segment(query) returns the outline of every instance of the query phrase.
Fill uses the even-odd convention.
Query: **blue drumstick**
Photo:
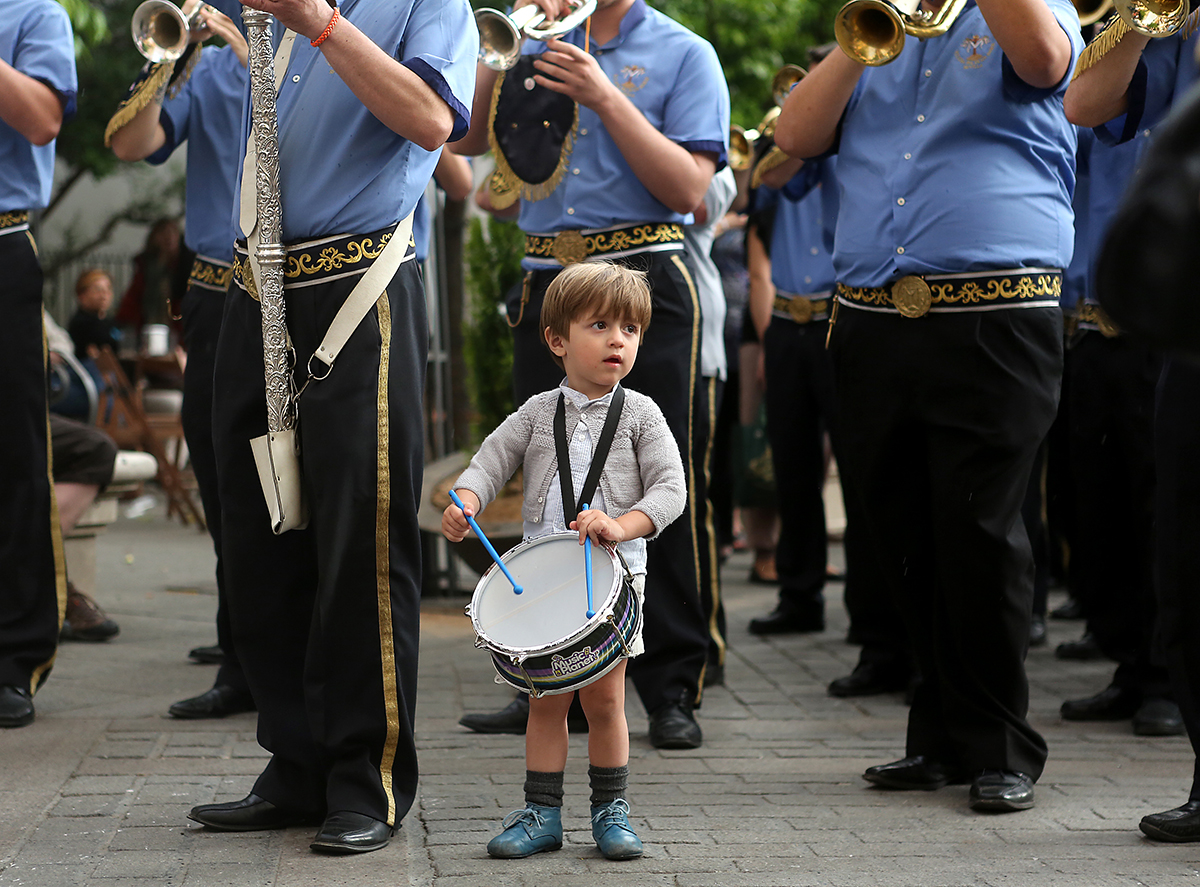
[[[589,619],[595,616],[595,612],[593,608],[593,586],[592,563],[592,543],[589,535],[586,540],[585,549],[585,561],[587,604],[587,608],[586,615]],[[582,505],[582,510],[587,510],[588,506],[586,503]]]
[[[453,490],[449,490],[449,495],[453,503],[463,511],[467,521],[494,561],[513,586],[514,593],[520,595],[523,591],[523,587],[518,585],[498,554],[477,523],[474,517],[466,514],[464,506],[461,500]]]

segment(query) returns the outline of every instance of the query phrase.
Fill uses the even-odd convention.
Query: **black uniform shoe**
[[[1155,840],[1171,842],[1191,842],[1200,841],[1200,800],[1190,800],[1182,806],[1159,813],[1147,815],[1141,820],[1139,827],[1146,836]]]
[[[765,635],[792,633],[811,633],[820,632],[825,629],[825,621],[823,609],[813,609],[808,612],[788,610],[778,607],[766,616],[755,618],[750,621],[748,629],[752,634]]]
[[[938,762],[921,755],[903,758],[897,761],[870,767],[863,773],[863,778],[871,783],[885,788],[897,790],[921,790],[930,791],[939,789],[949,784],[961,781],[960,777]]]
[[[708,662],[705,669],[703,683],[703,687],[718,686],[724,685],[725,681],[725,667],[723,663],[712,662]]]
[[[849,675],[836,679],[829,684],[828,691],[829,695],[842,698],[873,695],[902,690],[907,687],[910,675],[907,668],[888,667],[881,663],[860,662]]]
[[[13,728],[26,726],[36,718],[31,696],[28,690],[10,685],[0,686],[0,728]]]
[[[198,805],[189,812],[188,818],[212,829],[222,831],[254,831],[280,829],[298,825],[313,824],[320,821],[320,816],[283,809],[252,793],[243,799],[233,802]]]
[[[667,703],[650,715],[649,738],[653,747],[661,749],[698,749],[702,743],[702,732],[693,715],[690,707],[677,703]]]
[[[1061,620],[1077,620],[1085,618],[1085,614],[1081,603],[1077,600],[1073,598],[1069,598],[1066,602],[1050,611],[1049,616],[1054,619]]]
[[[1144,700],[1133,716],[1133,734],[1140,736],[1165,736],[1184,735],[1186,731],[1179,707],[1173,700],[1157,697],[1152,697]]]
[[[1013,812],[1032,808],[1034,804],[1034,791],[1032,778],[1023,773],[1013,771],[985,770],[976,777],[971,786],[969,794],[969,807],[974,810],[986,812]]]
[[[203,664],[215,664],[219,665],[224,663],[224,654],[222,648],[218,645],[196,647],[188,652],[188,658],[195,662]]]
[[[249,692],[244,692],[227,685],[216,685],[201,695],[174,703],[169,708],[169,713],[172,717],[182,719],[195,719],[218,718],[233,714],[257,710],[254,701]]]
[[[529,710],[529,696],[521,692],[509,705],[497,712],[489,713],[466,713],[459,719],[459,724],[478,733],[491,734],[506,734],[525,735]],[[588,733],[588,724],[577,696],[568,710],[568,730],[572,733]]]
[[[1098,643],[1093,635],[1086,632],[1079,640],[1060,643],[1055,650],[1055,657],[1064,660],[1086,661],[1104,658],[1104,654],[1101,650]]]
[[[331,854],[344,854],[369,852],[385,847],[398,829],[364,814],[347,811],[338,811],[329,814],[310,846],[313,851]]]
[[[1060,710],[1063,719],[1074,721],[1113,721],[1131,718],[1141,705],[1142,699],[1138,691],[1128,688],[1111,685],[1096,695],[1080,699],[1064,701]]]
[[[1030,624],[1029,647],[1040,647],[1047,645],[1047,630],[1045,618],[1040,616],[1034,616]]]

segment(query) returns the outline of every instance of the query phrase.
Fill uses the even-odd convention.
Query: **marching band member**
[[[866,780],[885,788],[934,790],[952,782],[969,781],[971,808],[1001,812],[1030,808],[1047,744],[1027,721],[1028,687],[1023,663],[1031,619],[1032,559],[1019,512],[1034,458],[1055,414],[1061,371],[1061,270],[1071,260],[1075,135],[1060,105],[1081,41],[1077,14],[1068,0],[979,0],[967,3],[943,33],[909,43],[893,63],[870,69],[845,53],[834,52],[794,88],[777,122],[776,143],[791,156],[809,159],[837,153],[840,203],[833,255],[838,282],[832,342],[844,473],[860,502],[865,546],[898,596],[922,677],[910,709],[906,758],[867,769]],[[943,4],[926,0],[924,9],[937,13]]]

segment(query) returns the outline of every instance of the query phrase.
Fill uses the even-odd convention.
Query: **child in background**
[[[541,318],[545,342],[567,376],[557,389],[533,396],[490,435],[454,486],[465,508],[447,507],[441,529],[450,542],[462,541],[470,528],[465,516],[478,514],[523,463],[524,467],[524,540],[555,532],[578,531],[580,542],[615,543],[634,575],[634,590],[641,602],[645,582],[646,543],[683,512],[687,489],[679,449],[658,406],[645,395],[625,390],[614,437],[590,507],[574,515],[574,503],[564,503],[557,472],[569,470],[574,491],[582,488],[618,383],[631,371],[651,313],[650,289],[643,274],[608,262],[573,264],[556,278],[545,295]],[[487,845],[490,856],[517,859],[562,846],[563,773],[568,753],[567,712],[575,692],[531,698],[526,740],[525,807],[505,817],[503,831]],[[601,679],[577,691],[589,724],[589,770],[593,838],[608,859],[629,859],[642,855],[642,843],[628,822],[628,728],[624,712],[624,659]],[[554,416],[562,401],[570,466],[559,466],[555,449]],[[643,650],[640,635],[631,646],[632,656]]]

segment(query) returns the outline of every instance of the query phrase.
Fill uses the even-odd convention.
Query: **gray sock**
[[[590,804],[594,807],[606,805],[615,800],[625,797],[628,784],[629,768],[625,766],[613,768],[606,768],[590,766],[588,771],[591,790]]]
[[[524,788],[526,802],[551,807],[562,807],[564,791],[564,771],[550,772],[543,772],[527,770]]]

